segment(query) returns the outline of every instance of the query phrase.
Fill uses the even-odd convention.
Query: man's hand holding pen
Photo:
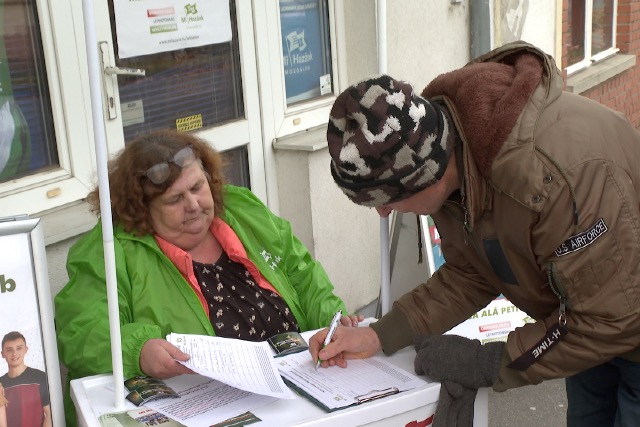
[[[337,328],[340,323],[342,315],[342,311],[340,310],[336,312],[331,321],[329,326],[328,331],[323,342],[323,348],[327,346],[331,341],[334,334]],[[316,371],[322,362],[322,360],[318,357],[315,367]]]
[[[381,350],[381,345],[376,333],[371,327],[352,327],[338,326],[335,330],[330,342],[325,346],[324,345],[329,329],[325,328],[312,336],[309,341],[309,350],[315,364],[320,358],[322,367],[336,366],[347,367],[347,359],[357,359],[370,357]]]

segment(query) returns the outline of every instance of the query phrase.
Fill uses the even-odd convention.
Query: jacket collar
[[[449,98],[436,96],[433,99],[445,105],[444,110],[446,110],[454,124],[453,128],[456,140],[454,148],[460,182],[460,201],[464,210],[464,218],[460,218],[470,230],[474,230],[476,221],[482,216],[482,212],[491,206],[491,200],[492,190],[487,181],[479,171],[473,156],[473,152],[469,149],[468,142],[464,129],[461,125],[460,118],[455,106]]]
[[[491,206],[493,192],[491,182],[494,161],[507,142],[513,139],[517,141],[528,140],[533,142],[533,132],[539,115],[546,104],[556,98],[561,91],[559,72],[551,57],[533,46],[523,42],[515,42],[493,51],[473,61],[463,68],[446,73],[433,80],[421,93],[425,97],[444,104],[450,113],[462,145],[461,165],[463,173],[461,184],[461,194],[465,212],[465,223],[469,230],[473,230],[483,211]],[[531,112],[523,121],[522,112],[531,108]]]
[[[224,252],[235,262],[241,263],[246,268],[256,281],[259,286],[270,291],[278,293],[274,287],[260,272],[257,267],[249,258],[243,244],[238,236],[230,226],[219,217],[215,217],[210,227],[210,230],[221,246]],[[156,235],[153,235],[161,250],[174,264],[185,278],[192,284],[197,283],[195,277],[193,270],[193,260],[189,253],[176,246]]]
[[[219,217],[215,217],[210,226],[210,231],[219,242],[224,252],[233,260],[246,259],[247,257],[246,251],[241,242],[233,230],[223,221]],[[153,235],[161,251],[175,264],[182,274],[186,276],[192,273],[192,258],[189,253],[169,242],[157,235]]]
[[[512,48],[501,55],[488,56],[481,62],[473,62],[462,68],[441,75],[435,79],[423,90],[422,95],[427,98],[439,97],[450,100],[449,104],[456,105],[450,112],[458,118],[456,122],[459,133],[464,137],[467,149],[471,151],[479,172],[486,178],[490,177],[494,159],[513,130],[522,112],[530,101],[531,96],[540,83],[543,73],[543,53],[538,50],[532,51]]]

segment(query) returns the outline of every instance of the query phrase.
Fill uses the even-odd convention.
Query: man
[[[390,312],[368,328],[338,328],[331,344],[322,350],[326,329],[312,337],[309,352],[325,361],[323,365],[347,366],[346,359],[367,357],[382,349],[387,355],[414,343],[416,350],[415,370],[442,383],[434,425],[472,425],[474,396],[478,388],[489,386],[498,391],[555,378],[566,378],[569,426],[635,426],[640,418],[640,135],[622,116],[593,101],[562,91],[563,80],[551,57],[525,42],[515,42],[490,52],[462,68],[439,76],[417,97],[409,84],[383,76],[358,83],[340,94],[332,109],[327,133],[333,179],[346,195],[357,204],[376,208],[382,217],[394,210],[432,216],[440,234],[445,263],[429,280],[395,302]],[[506,342],[485,343],[443,333],[470,317],[501,293],[537,321],[510,332]]]
[[[3,336],[1,353],[8,365],[8,372],[0,378],[0,383],[4,388],[5,397],[8,402],[6,408],[7,426],[36,427],[52,427],[49,393],[46,374],[42,371],[26,366],[24,358],[28,350],[25,337],[21,333],[13,331]]]

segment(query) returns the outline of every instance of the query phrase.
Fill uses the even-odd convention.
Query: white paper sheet
[[[381,356],[374,356],[367,359],[349,360],[347,368],[341,368],[337,366],[316,369],[314,364],[308,352],[303,352],[276,359],[279,371],[283,377],[290,381],[306,394],[317,401],[330,410],[342,408],[355,404],[359,404],[371,399],[419,387],[428,383],[422,379],[390,363]]]
[[[212,44],[228,42],[232,37],[229,2],[225,0],[209,0],[202,2],[187,2],[175,0],[141,0],[131,1],[122,0],[113,2],[114,7],[119,54],[119,58],[125,58]]]
[[[295,397],[293,393],[284,383],[272,356],[273,353],[267,342],[253,342],[227,338],[185,334],[172,334],[167,335],[168,341],[192,357],[183,364],[199,374],[212,378],[239,389],[258,394],[280,398],[291,399]]]

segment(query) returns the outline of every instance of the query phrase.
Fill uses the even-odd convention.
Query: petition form
[[[308,352],[289,355],[277,359],[278,368],[282,376],[293,384],[298,390],[329,411],[340,409],[422,386],[428,382],[419,377],[392,364],[386,360],[384,356],[375,356],[365,359],[350,359],[346,368],[335,366],[315,370],[315,364],[311,361]]]
[[[191,357],[187,362],[180,362],[198,374],[209,377],[239,389],[258,394],[280,398],[291,399],[295,397],[293,393],[284,383],[272,356],[272,351],[267,342],[253,342],[234,339],[208,336],[172,333],[167,336],[167,340]]]

